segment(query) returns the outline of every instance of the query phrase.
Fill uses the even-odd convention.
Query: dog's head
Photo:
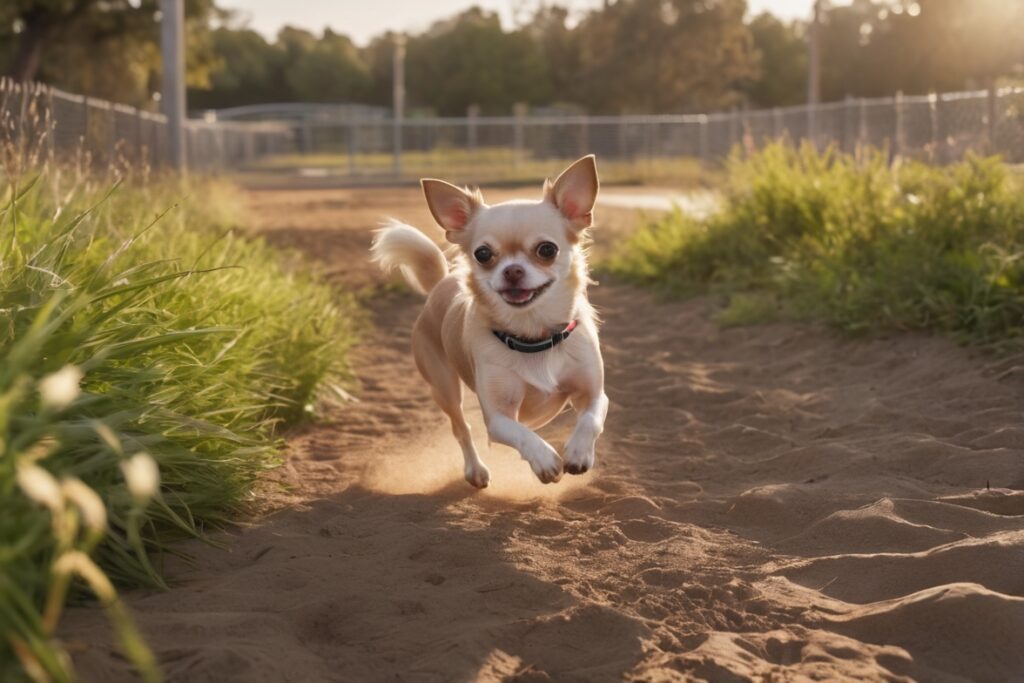
[[[585,258],[580,244],[584,231],[592,225],[593,211],[599,188],[595,157],[591,155],[574,162],[553,181],[545,181],[542,201],[514,201],[488,206],[479,192],[464,190],[440,180],[424,179],[422,185],[429,209],[449,240],[461,249],[470,267],[469,286],[494,322],[508,331],[531,336],[542,336],[554,326],[567,321],[577,298],[585,291],[587,282]]]

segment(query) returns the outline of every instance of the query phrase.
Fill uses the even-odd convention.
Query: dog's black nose
[[[511,285],[517,285],[522,280],[525,275],[525,271],[523,267],[518,265],[510,265],[504,269],[503,276],[506,282]]]

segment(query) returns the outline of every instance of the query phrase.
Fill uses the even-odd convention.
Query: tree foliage
[[[592,111],[648,113],[718,108],[736,103],[739,98],[739,85],[756,75],[756,63],[749,32],[743,21],[746,5],[744,0],[620,0],[603,11],[591,13],[579,26],[581,57],[574,90],[582,104]]]
[[[449,115],[464,115],[470,105],[479,105],[485,113],[508,113],[514,104],[519,101],[536,104],[548,101],[552,95],[544,57],[539,45],[525,30],[505,32],[496,14],[473,8],[446,21],[437,23],[422,35],[413,37],[408,44],[407,69],[407,89],[411,101]]]
[[[561,105],[596,113],[697,111],[740,105],[759,107],[797,104],[805,100],[807,71],[806,22],[785,23],[768,14],[746,18],[746,0],[608,0],[603,7],[580,15],[556,4],[540,3],[532,15],[521,14],[517,27],[504,27],[495,13],[472,7],[407,39],[406,84],[409,108],[461,115],[476,104],[485,113],[508,114],[518,101],[539,106]],[[836,6],[825,0],[822,19],[822,91],[825,99],[983,87],[998,79],[1024,79],[1024,0],[858,0]],[[273,101],[357,102],[390,105],[394,35],[384,33],[360,49],[347,36],[328,30],[319,35],[285,26],[272,41],[242,26],[208,0],[188,0],[190,107],[200,109]],[[0,5],[0,66],[17,78],[35,78],[81,92],[135,104],[149,102],[160,81],[156,0],[1,0]]]
[[[160,70],[158,9],[160,0],[3,0],[0,4],[0,62],[7,74],[18,80],[39,80],[92,95],[138,105],[150,103],[152,93],[158,89]],[[208,38],[210,21],[219,13],[212,0],[186,0],[188,56],[188,83],[204,87],[215,60]]]
[[[749,101],[760,106],[785,106],[799,104],[804,101],[807,85],[808,55],[803,25],[795,24],[786,24],[771,14],[763,13],[752,20],[749,25],[753,43],[759,57],[759,75],[745,88]]]

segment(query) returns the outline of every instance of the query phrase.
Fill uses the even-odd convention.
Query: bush
[[[721,292],[731,297],[746,291],[762,294],[735,298],[741,310],[724,312],[727,320],[773,316],[822,319],[845,330],[927,330],[958,333],[983,343],[1021,337],[1024,308],[1024,195],[1000,160],[972,157],[954,166],[936,167],[914,162],[889,165],[884,154],[870,152],[857,156],[775,144],[747,159],[732,158],[723,210],[702,223],[675,212],[638,231],[608,268],[632,280],[677,293]]]
[[[21,187],[9,178],[0,202],[0,308],[4,312],[0,329],[0,510],[0,679],[12,678],[16,656],[25,672],[65,681],[72,673],[53,637],[71,574],[85,580],[70,585],[73,592],[89,588],[112,612],[130,656],[152,677],[153,665],[101,571],[88,567],[90,554],[114,582],[160,586],[158,552],[170,538],[196,534],[240,510],[259,473],[277,463],[276,429],[308,415],[318,389],[346,377],[345,354],[358,320],[353,300],[286,266],[280,254],[257,240],[237,235],[238,198],[225,186],[203,180],[187,186],[169,179],[108,188],[53,172]],[[159,468],[160,488],[148,502],[125,486],[133,455],[148,454]],[[106,520],[99,526],[83,489],[98,494]]]

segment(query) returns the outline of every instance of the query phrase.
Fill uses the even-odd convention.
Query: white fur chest
[[[561,378],[565,376],[568,367],[573,362],[571,357],[566,353],[563,347],[532,354],[513,352],[510,369],[526,383],[545,394],[554,394],[558,388]]]

